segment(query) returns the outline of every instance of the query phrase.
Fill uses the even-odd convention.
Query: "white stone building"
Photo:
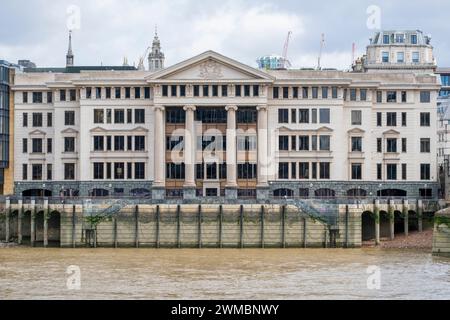
[[[423,68],[410,69],[407,62],[403,70],[396,61],[395,68],[373,69],[383,51],[373,51],[370,46],[363,72],[288,70],[258,70],[211,51],[206,52],[168,68],[154,71],[72,67],[51,70],[39,69],[16,75],[13,89],[15,93],[15,134],[14,138],[16,194],[30,195],[43,194],[57,196],[63,194],[88,196],[151,194],[154,199],[212,197],[267,199],[271,196],[330,197],[364,196],[426,197],[437,196],[436,125],[436,106],[440,83],[433,73],[428,48],[424,54]],[[163,65],[163,60],[156,64],[152,57],[152,68]],[[158,56],[165,58],[158,45]]]

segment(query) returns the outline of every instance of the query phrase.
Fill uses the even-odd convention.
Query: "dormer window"
[[[411,44],[417,44],[417,35],[413,34],[412,36],[411,34]]]
[[[396,34],[395,37],[395,42],[398,43],[404,43],[405,38],[404,34]]]
[[[397,52],[397,63],[403,63],[405,62],[404,57],[404,52]]]
[[[390,40],[389,42],[390,38],[389,35],[384,35],[383,38],[383,44],[389,44]]]

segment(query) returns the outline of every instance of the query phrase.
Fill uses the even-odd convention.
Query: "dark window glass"
[[[380,127],[382,126],[382,113],[378,112],[377,115],[377,126]]]
[[[421,176],[421,180],[430,180],[431,176],[431,168],[430,164],[421,164],[420,172]]]
[[[386,139],[387,152],[390,153],[396,153],[397,151],[397,139],[393,138],[390,138]]]
[[[352,152],[362,152],[362,137],[352,137]]]
[[[65,137],[64,140],[64,152],[75,152],[75,138],[73,137]]]
[[[94,179],[97,180],[103,180],[104,178],[104,163],[94,163],[93,167],[94,171]]]
[[[167,108],[166,111],[166,122],[169,124],[184,124],[185,122],[185,112],[183,108],[177,108]]]
[[[65,164],[64,165],[64,174],[65,180],[75,180],[75,164],[71,163],[67,163]]]
[[[304,163],[302,162],[300,163],[299,164],[299,179],[309,179],[309,164],[308,162]]]
[[[299,123],[304,124],[310,123],[309,122],[309,109],[299,109]]]
[[[407,138],[402,138],[402,152],[405,153],[407,152]]]
[[[135,151],[145,151],[145,136],[135,136]]]
[[[28,115],[27,113],[23,113],[23,127],[28,127]]]
[[[282,151],[288,151],[289,149],[289,136],[279,136],[279,150]]]
[[[402,114],[402,126],[405,127],[407,126],[407,114],[408,113],[404,112]]]
[[[325,162],[321,162],[323,163],[320,163],[320,179],[330,179],[330,163]]]
[[[114,112],[114,123],[117,124],[123,124],[125,123],[124,114],[124,110],[122,109],[115,109]]]
[[[283,99],[288,99],[289,97],[289,87],[284,87],[282,88],[283,94]]]
[[[114,136],[114,151],[124,151],[125,149],[125,137],[123,136]]]
[[[377,164],[377,180],[382,180],[382,164]]]
[[[420,94],[420,102],[423,103],[430,103],[431,99],[430,91],[421,91]]]
[[[42,143],[42,139],[38,138],[33,138],[32,141],[32,152],[35,153],[43,153]]]
[[[43,101],[43,97],[42,92],[33,92],[32,95],[33,99],[33,103],[42,103]]]
[[[279,162],[278,178],[281,179],[289,179],[289,163],[287,163],[281,162],[280,164]]]
[[[336,87],[332,87],[332,97],[333,99],[337,99],[338,97],[338,88]]]
[[[75,124],[75,111],[65,111],[65,125],[68,126],[74,126]]]
[[[273,99],[278,99],[279,97],[279,87],[274,87],[273,90]]]
[[[395,91],[388,91],[387,94],[387,102],[388,102],[392,103],[397,102],[397,92]]]
[[[386,175],[387,173],[387,180],[397,180],[397,165],[395,164],[387,164],[386,168],[387,170]]]
[[[28,139],[24,138],[22,140],[22,152],[24,153],[28,153]]]
[[[144,124],[145,122],[145,109],[135,109],[135,123],[138,124]]]
[[[330,124],[330,109],[320,109],[320,123],[323,124]]]
[[[140,99],[141,97],[141,89],[140,87],[136,87],[134,88],[135,94],[135,99]]]
[[[322,99],[326,99],[328,98],[328,94],[329,88],[327,87],[322,87]]]
[[[47,127],[52,127],[52,121],[53,123],[52,118],[52,113],[47,113]]]
[[[125,177],[125,164],[123,163],[114,163],[114,179],[119,180],[123,180]]]
[[[430,113],[421,113],[420,116],[420,125],[423,127],[430,127]]]
[[[94,136],[94,151],[104,151],[104,137],[102,136]]]
[[[33,120],[32,118],[33,122],[33,127],[41,127],[43,126],[42,121],[43,123],[42,118],[42,113],[34,113],[32,114]]]
[[[309,136],[299,136],[299,151],[309,151]]]
[[[352,164],[352,180],[361,180],[362,178],[362,164]]]
[[[71,89],[70,91],[69,89],[69,98],[71,102],[76,101],[76,91],[75,89]]]
[[[66,90],[60,90],[60,101],[62,102],[66,101]]]
[[[103,124],[104,122],[104,110],[102,109],[94,109],[94,124]]]
[[[32,167],[32,180],[42,180],[42,165],[40,164],[33,164]]]
[[[23,92],[22,95],[23,102],[24,104],[28,103],[28,92]]]
[[[28,178],[28,168],[27,164],[23,164],[22,167],[22,180],[27,180]]]
[[[53,150],[52,145],[52,140],[53,139],[49,138],[47,140],[47,153],[52,153],[52,148]]]
[[[420,152],[423,153],[429,153],[431,152],[431,148],[430,143],[431,145],[431,140],[428,138],[422,138],[420,141]]]
[[[377,103],[382,103],[382,91],[377,91],[376,94]]]
[[[393,127],[397,126],[397,113],[389,112],[387,114],[387,126],[389,126]]]
[[[133,114],[133,110],[131,109],[127,109],[127,123],[130,124],[133,122],[133,118],[132,120],[133,115],[131,114]]]
[[[312,98],[314,99],[318,99],[318,87],[312,87]]]

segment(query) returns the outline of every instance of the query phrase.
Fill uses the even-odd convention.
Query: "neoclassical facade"
[[[441,81],[432,73],[389,70],[373,72],[350,72],[331,70],[258,70],[212,51],[208,51],[183,62],[155,72],[132,70],[84,70],[80,67],[78,72],[27,72],[16,75],[14,84],[15,122],[14,149],[15,194],[20,195],[142,196],[158,199],[181,198],[188,200],[203,197],[234,199],[269,199],[273,197],[374,197],[378,196],[437,197],[436,123],[436,104]]]

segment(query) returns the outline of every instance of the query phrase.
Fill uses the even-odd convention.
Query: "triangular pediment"
[[[204,53],[170,67],[157,72],[151,75],[146,79],[150,82],[155,82],[167,80],[181,81],[182,80],[200,81],[241,80],[257,80],[271,82],[275,79],[266,73],[219,54],[213,51],[208,51]]]
[[[400,132],[399,132],[395,130],[392,129],[384,132],[383,131],[383,135],[400,135]]]
[[[359,128],[355,128],[350,130],[349,129],[348,134],[364,134],[365,132],[365,131]]]
[[[97,127],[92,129],[89,131],[95,133],[102,132],[100,133],[107,132],[107,130],[103,128],[99,127]]]
[[[31,136],[46,135],[46,132],[42,131],[37,129],[38,130],[35,130],[29,133],[30,137]]]
[[[333,132],[334,130],[328,127],[324,126],[320,128],[316,131],[319,132]]]
[[[69,129],[66,129],[60,132],[63,134],[78,134],[78,131],[72,128],[67,128]]]
[[[132,132],[148,132],[149,130],[141,126],[138,127],[132,130]]]

